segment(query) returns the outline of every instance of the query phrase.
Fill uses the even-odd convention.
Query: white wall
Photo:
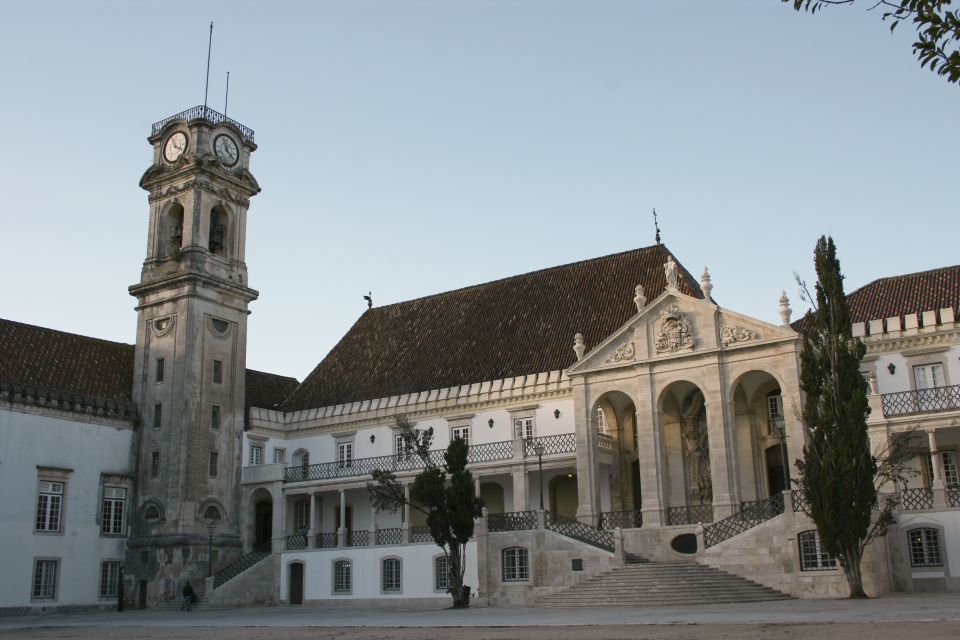
[[[325,599],[347,600],[356,599],[394,599],[429,598],[450,599],[448,594],[434,590],[434,558],[442,554],[442,550],[433,543],[401,546],[350,548],[282,553],[280,593],[282,601],[289,601],[289,563],[299,561],[304,563],[304,597],[306,601]],[[398,594],[381,594],[381,561],[389,557],[401,558],[402,591]],[[332,594],[333,561],[346,558],[352,562],[353,587],[351,595]],[[476,593],[478,583],[477,572],[477,545],[472,540],[467,546],[467,569],[464,583],[471,586],[472,592]]]
[[[4,576],[0,583],[0,608],[109,604],[116,601],[99,599],[100,564],[102,560],[124,559],[125,538],[101,538],[99,523],[101,473],[134,476],[133,460],[134,431],[130,428],[71,421],[66,419],[0,409],[0,483],[4,488],[4,497],[0,504],[0,564]],[[61,533],[34,533],[37,494],[38,466],[73,469],[66,482]],[[55,600],[32,601],[33,562],[35,557],[58,558],[60,563]],[[127,514],[133,498],[128,490],[127,499]]]

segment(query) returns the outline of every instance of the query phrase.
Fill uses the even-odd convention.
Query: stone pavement
[[[344,605],[266,607],[192,612],[136,610],[0,618],[0,631],[38,627],[354,627],[402,628],[407,627],[502,627],[535,626],[700,624],[819,624],[823,623],[960,621],[960,593],[894,594],[868,600],[794,600],[732,605],[728,604],[678,608],[621,608],[547,609],[528,607],[472,608],[464,612],[449,609],[364,607]]]

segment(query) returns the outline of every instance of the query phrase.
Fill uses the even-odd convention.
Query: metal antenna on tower
[[[223,113],[226,118],[227,113],[227,109],[229,92],[229,85],[230,73],[228,70],[226,78],[226,89],[225,96],[224,111]]]
[[[657,245],[661,244],[660,230],[658,226],[657,215],[655,208],[653,210],[653,215],[655,227],[655,240]]]
[[[208,98],[209,78],[212,43],[213,22],[211,21],[209,30],[208,49],[208,55],[206,73],[204,104],[204,116],[206,113]]]

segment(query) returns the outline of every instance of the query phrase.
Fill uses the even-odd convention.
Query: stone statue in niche
[[[712,503],[712,483],[709,454],[709,443],[707,431],[706,412],[703,403],[702,395],[697,392],[688,399],[686,410],[682,412],[682,434],[687,481],[688,504],[698,504],[703,505]]]
[[[655,346],[657,353],[674,352],[683,349],[693,349],[694,340],[690,324],[675,305],[660,312],[660,319],[657,324]]]
[[[668,290],[676,290],[678,287],[678,280],[679,276],[676,262],[673,260],[672,256],[669,256],[667,261],[664,265],[664,269],[666,278],[666,285]]]

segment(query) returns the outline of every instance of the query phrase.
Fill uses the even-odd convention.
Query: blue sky
[[[222,110],[225,74],[231,72],[229,115],[254,129],[259,147],[251,166],[264,191],[252,200],[246,245],[250,282],[262,295],[251,307],[248,366],[303,378],[363,312],[368,289],[381,305],[654,243],[650,209],[658,208],[664,242],[695,276],[709,265],[720,305],[776,323],[778,294],[785,288],[800,312],[793,271],[812,280],[812,251],[818,235],[831,232],[837,241],[849,291],[878,277],[956,264],[959,227],[957,205],[960,89],[920,68],[910,52],[909,25],[891,35],[876,12],[841,7],[809,17],[775,0],[715,2],[534,1],[70,2],[4,0],[0,5],[0,133],[5,144],[0,148],[2,317],[119,341],[134,342],[135,302],[125,290],[137,280],[146,249],[147,199],[137,182],[152,158],[146,138],[152,123],[203,101],[208,22],[215,21],[209,104]]]

